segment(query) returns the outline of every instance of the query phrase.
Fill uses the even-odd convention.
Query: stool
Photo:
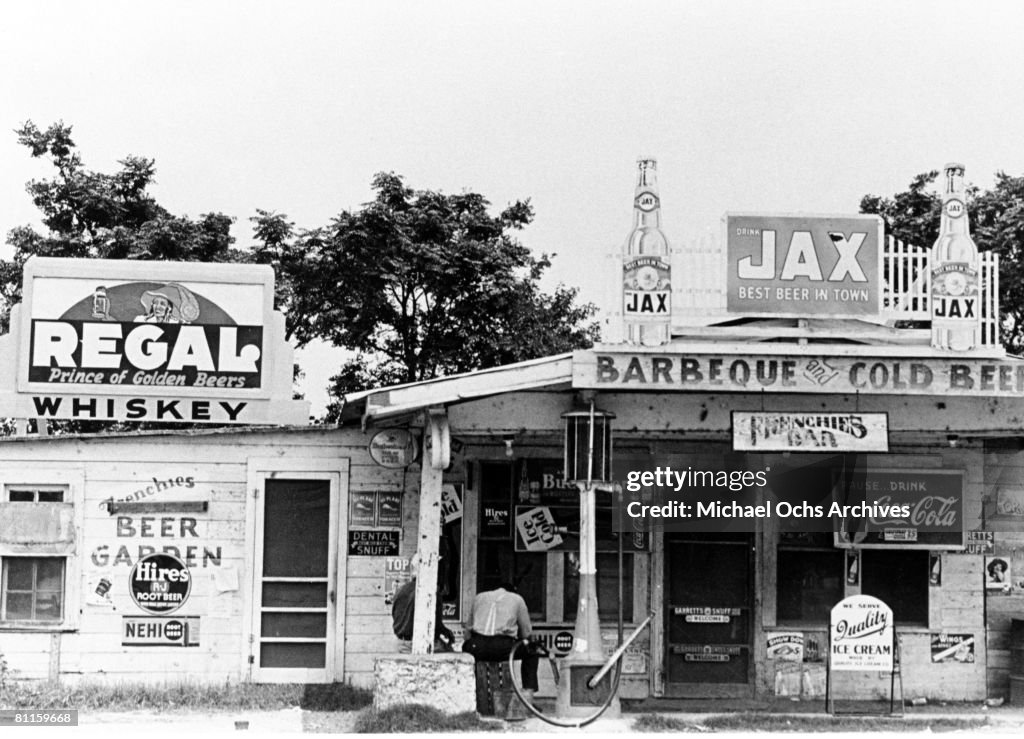
[[[475,665],[476,697],[477,712],[483,716],[496,716],[504,718],[512,701],[517,701],[513,689],[507,661],[497,662],[482,662],[478,661]]]

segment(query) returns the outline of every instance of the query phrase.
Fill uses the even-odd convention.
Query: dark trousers
[[[477,662],[501,662],[506,661],[512,648],[518,640],[510,636],[505,635],[487,636],[472,632],[470,638],[463,644],[463,651],[472,654]],[[538,674],[539,658],[534,655],[528,655],[525,646],[517,650],[516,659],[521,661],[520,669],[522,686],[524,690],[538,690]]]

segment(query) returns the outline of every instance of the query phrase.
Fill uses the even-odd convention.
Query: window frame
[[[30,555],[5,555],[0,558],[0,625],[9,626],[55,627],[65,623],[67,611],[68,573],[68,555],[40,555],[32,554]],[[11,562],[27,560],[32,561],[32,585],[29,591],[18,590],[17,593],[29,593],[31,597],[31,611],[35,613],[40,591],[38,587],[38,565],[41,560],[59,560],[61,566],[60,585],[60,618],[52,620],[46,620],[33,618],[25,619],[8,618],[8,603],[11,592],[9,586]]]
[[[4,493],[3,501],[10,503],[28,502],[39,503],[61,503],[66,502],[70,492],[70,486],[65,484],[26,484],[6,483],[3,489]],[[16,493],[31,493],[34,498],[30,501],[12,500],[12,495]],[[60,500],[40,500],[40,494],[51,495],[60,493]]]
[[[893,612],[894,625],[901,629],[925,629],[930,627],[932,590],[928,580],[930,552],[923,549],[873,548],[859,552],[859,564],[860,570],[859,587],[862,594],[881,599],[878,595],[867,591],[865,587],[865,579],[869,577],[870,562],[864,561],[893,554],[899,554],[909,559],[913,557],[921,559],[922,563],[920,567],[920,584],[915,585],[923,593],[924,602],[917,605],[923,612],[923,620],[906,620],[901,618],[896,604],[887,599],[883,601]],[[892,565],[888,567],[879,567],[879,572],[892,574],[893,570]],[[907,582],[905,578],[897,581],[897,585]],[[897,589],[907,593],[906,587],[897,587]]]
[[[781,612],[781,587],[782,583],[780,561],[782,552],[795,552],[808,555],[825,554],[836,557],[836,577],[839,585],[838,592],[841,600],[848,595],[845,584],[843,567],[844,561],[844,550],[837,548],[831,544],[831,534],[828,534],[829,544],[822,542],[805,544],[801,543],[784,541],[780,536],[776,544],[775,565],[776,569],[775,584],[775,621],[777,626],[798,628],[811,626],[816,627],[829,625],[830,615],[826,614],[823,619],[798,619],[784,618]]]
[[[64,559],[62,621],[35,622],[31,621],[0,621],[0,634],[14,632],[40,633],[77,632],[80,627],[83,598],[83,567],[88,557],[82,537],[85,525],[85,466],[80,462],[54,460],[46,465],[46,469],[33,469],[33,459],[10,459],[0,463],[0,506],[21,504],[9,500],[9,490],[63,491],[63,501],[52,505],[71,505],[73,509],[73,524],[75,532],[75,541],[71,550],[61,553],[34,550],[0,544],[0,576],[2,576],[2,560],[8,557],[58,557]]]
[[[578,556],[578,552],[559,552],[562,556],[562,570],[561,601],[564,621],[575,621],[578,604],[579,574],[571,575],[571,557]],[[623,604],[623,624],[631,624],[637,622],[635,605],[637,588],[637,555],[647,552],[623,551],[623,570],[629,573],[628,585],[624,579],[624,596],[627,600]],[[600,624],[617,623],[617,602],[613,601],[613,606],[609,608],[601,598],[601,581],[600,562],[602,558],[606,559],[619,556],[617,552],[600,551],[596,553],[598,571],[595,575],[596,585],[598,593],[599,619]],[[576,579],[577,597],[575,608],[570,608],[568,595],[570,579]],[[610,615],[608,610],[615,610]],[[617,560],[614,567],[617,569]],[[602,609],[605,613],[601,614]]]
[[[532,626],[545,632],[571,630],[577,613],[565,613],[564,608],[567,549],[556,549],[543,552],[515,552],[515,532],[512,520],[509,535],[503,537],[466,535],[464,553],[464,575],[463,586],[464,618],[481,582],[480,570],[482,566],[481,545],[503,543],[511,549],[513,556],[543,556],[545,564],[543,571],[543,614],[538,616],[536,606],[530,602]],[[518,456],[513,459],[472,450],[468,453],[464,491],[464,518],[475,523],[478,533],[482,527],[483,506],[495,500],[498,496],[485,496],[484,465],[507,466],[514,470],[523,462],[524,456]],[[624,547],[627,563],[631,555],[633,583],[633,621],[624,621],[625,626],[635,626],[645,618],[651,595],[651,580],[655,558],[653,537],[648,535],[645,548]],[[597,547],[598,553],[610,555],[619,549],[606,543]],[[600,620],[602,630],[614,629],[616,618]],[[509,490],[509,509],[513,511],[516,504],[512,499],[514,486],[510,477]],[[529,454],[526,459],[549,459],[552,455],[543,453],[535,457]],[[456,482],[462,478],[452,477]]]
[[[530,593],[519,590],[527,604],[531,621],[534,625],[548,622],[551,611],[549,605],[551,584],[549,579],[548,564],[550,553],[544,552],[529,553],[517,552],[511,540],[479,539],[475,548],[474,554],[479,565],[481,550],[484,546],[492,548],[496,557],[511,560],[505,564],[511,570],[499,574],[514,577],[517,573],[518,563],[523,560],[532,560],[543,563],[538,572],[540,579],[539,587],[540,601]],[[490,572],[486,574],[477,566],[474,594],[500,586],[498,573]]]

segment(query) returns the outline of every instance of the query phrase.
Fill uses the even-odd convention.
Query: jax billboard
[[[809,318],[860,318],[879,315],[881,309],[883,224],[880,217],[871,215],[791,215],[727,213],[723,218],[727,256],[727,312],[740,315]]]
[[[291,400],[293,353],[284,338],[284,316],[273,310],[274,276],[270,266],[256,265],[32,258],[25,265],[22,304],[11,311],[12,334],[0,346],[5,366],[12,354],[17,358],[4,383],[15,377],[15,386],[0,395],[0,410],[17,417],[204,423],[308,423],[308,403]]]

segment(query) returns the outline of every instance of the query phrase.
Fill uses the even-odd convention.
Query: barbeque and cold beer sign
[[[782,354],[731,354],[702,351],[698,354],[633,350],[582,352],[575,355],[573,363],[573,387],[584,389],[625,389],[657,391],[756,392],[813,393],[974,396],[1024,396],[1024,364],[1018,361],[966,359],[873,357],[859,354],[847,356],[798,356]]]
[[[132,262],[94,260],[31,259],[25,267],[24,303],[12,313],[12,329],[17,331],[17,367],[6,376],[16,375],[16,387],[0,388],[0,410],[8,416],[202,423],[306,423],[309,404],[291,399],[292,352],[284,340],[283,316],[273,311],[273,272],[268,266]]]

